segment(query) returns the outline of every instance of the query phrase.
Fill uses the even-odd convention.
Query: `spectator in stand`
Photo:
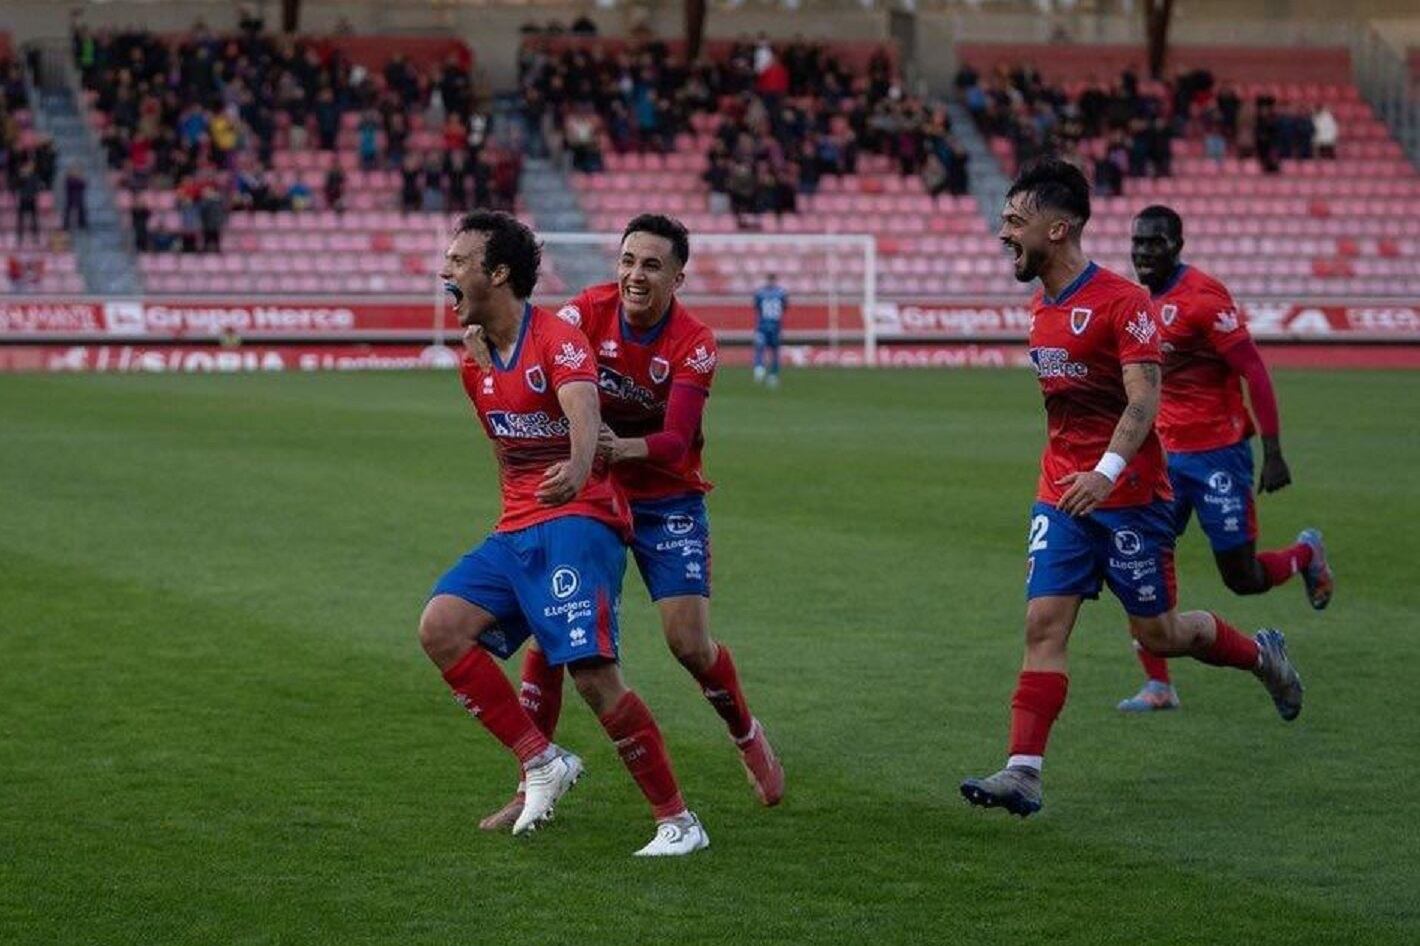
[[[428,152],[425,157],[422,170],[423,187],[422,194],[422,208],[424,212],[444,212],[444,177],[442,160],[436,152]]]
[[[37,244],[40,239],[38,219],[38,198],[44,187],[32,161],[28,161],[21,166],[14,190],[17,198],[17,243],[23,243],[27,219],[31,233]]]
[[[221,237],[226,212],[222,195],[215,181],[209,181],[202,188],[197,205],[197,210],[202,236],[201,252],[221,252]]]
[[[327,209],[339,215],[344,213],[346,207],[345,192],[347,182],[345,172],[337,165],[330,168],[325,175],[324,186],[324,196]]]
[[[335,151],[340,123],[340,110],[335,99],[334,91],[328,86],[320,89],[316,96],[314,110],[320,149],[326,151]]]
[[[409,128],[407,120],[403,112],[396,109],[391,109],[386,113],[385,122],[386,156],[389,167],[397,169],[402,168],[405,163],[407,142],[409,135]]]
[[[600,129],[600,122],[595,112],[587,105],[582,105],[566,119],[566,144],[571,154],[573,169],[587,173],[594,173],[602,170],[603,164],[600,148],[597,140]]]
[[[1276,173],[1280,171],[1280,163],[1278,159],[1278,129],[1275,111],[1275,102],[1271,97],[1263,96],[1258,99],[1256,122],[1256,151],[1259,162],[1264,173]]]
[[[400,205],[402,213],[406,214],[420,210],[422,192],[421,179],[421,165],[415,155],[410,154],[405,157],[400,171],[401,185],[401,201]]]
[[[379,162],[378,139],[379,126],[373,111],[368,109],[362,114],[356,135],[358,139],[357,149],[361,170],[368,172],[375,170]]]
[[[470,173],[465,151],[455,150],[448,153],[444,169],[445,179],[447,183],[447,206],[450,211],[461,212],[468,210],[468,188]]]
[[[66,231],[71,231],[76,225],[79,230],[88,230],[86,198],[88,182],[82,170],[76,164],[71,164],[66,171],[64,182],[64,195],[63,226]]]
[[[182,253],[194,253],[198,251],[198,241],[202,223],[199,208],[200,193],[195,182],[190,178],[186,178],[177,189],[177,203]]]
[[[1336,148],[1339,137],[1339,126],[1332,112],[1323,103],[1312,116],[1313,132],[1313,143],[1317,156],[1323,159],[1332,160],[1336,159]]]
[[[147,191],[143,189],[138,189],[132,192],[132,199],[130,211],[131,224],[133,233],[135,251],[139,253],[146,253],[150,251],[149,228],[152,213],[149,202]]]

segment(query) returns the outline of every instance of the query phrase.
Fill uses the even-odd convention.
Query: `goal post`
[[[749,342],[754,328],[753,294],[772,273],[790,296],[783,329],[786,344],[817,344],[832,347],[861,347],[864,364],[876,364],[877,254],[876,238],[867,234],[692,233],[685,281],[677,296],[709,324],[726,343]],[[541,303],[554,306],[576,295],[586,286],[615,279],[620,232],[538,232],[545,263],[534,297]]]

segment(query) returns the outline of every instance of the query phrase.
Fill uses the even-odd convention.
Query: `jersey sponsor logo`
[[[1214,328],[1217,332],[1224,334],[1229,333],[1238,329],[1240,325],[1240,320],[1236,312],[1231,310],[1223,310],[1218,313],[1215,321]]]
[[[696,524],[694,517],[684,514],[677,513],[667,516],[664,524],[665,532],[676,536],[687,535],[695,530]]]
[[[581,367],[589,356],[589,351],[571,342],[564,342],[559,353],[554,358],[554,363],[570,370],[575,370]]]
[[[715,367],[717,358],[716,354],[707,350],[707,346],[702,345],[696,347],[695,352],[686,359],[685,365],[700,374],[709,374]]]
[[[667,359],[659,356],[655,356],[651,358],[649,365],[649,375],[652,381],[657,384],[664,382],[669,375],[670,371],[670,365]]]
[[[574,326],[580,326],[582,319],[582,314],[577,306],[568,304],[560,309],[556,314],[558,318],[567,323]]]
[[[610,397],[635,403],[645,408],[653,410],[660,407],[654,392],[640,385],[630,376],[624,375],[605,365],[598,365],[598,384],[599,390]]]
[[[1070,318],[1070,328],[1075,335],[1082,335],[1085,331],[1092,317],[1092,310],[1088,308],[1077,307],[1071,309]]]
[[[552,573],[550,582],[552,595],[559,600],[565,600],[575,594],[580,586],[580,578],[578,573],[575,569],[568,566],[559,566]]]
[[[1146,311],[1140,309],[1125,326],[1126,331],[1142,344],[1147,342],[1158,330]]]
[[[598,354],[598,359],[610,359],[619,357],[619,346],[617,341],[613,339],[604,339],[600,344]]]
[[[1233,482],[1231,476],[1227,472],[1219,470],[1214,472],[1209,476],[1208,481],[1209,488],[1215,492],[1225,494],[1231,492],[1233,486]]]
[[[513,439],[554,439],[568,436],[570,429],[570,421],[565,417],[552,419],[546,411],[531,412],[527,413],[507,411],[491,411],[486,414],[487,422],[494,436]]]
[[[525,370],[525,379],[529,388],[538,394],[546,392],[546,376],[541,365],[535,365]]]
[[[1170,303],[1160,307],[1160,317],[1163,324],[1167,327],[1173,324],[1177,316],[1178,308],[1176,304]]]
[[[1030,349],[1029,355],[1039,378],[1082,378],[1088,375],[1088,366],[1083,363],[1071,361],[1069,350],[1064,348],[1042,347]]]
[[[1115,531],[1113,538],[1115,546],[1122,555],[1131,556],[1138,554],[1142,547],[1142,540],[1137,532],[1127,529]]]

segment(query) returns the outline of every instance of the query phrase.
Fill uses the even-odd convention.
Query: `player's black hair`
[[[1007,200],[1018,194],[1027,195],[1037,207],[1046,207],[1069,214],[1078,220],[1078,226],[1082,228],[1091,216],[1089,191],[1090,187],[1084,175],[1074,164],[1057,158],[1046,157],[1027,164],[1020,172],[1007,193]]]
[[[644,213],[635,217],[627,224],[622,236],[622,243],[632,233],[643,232],[667,239],[671,244],[673,253],[682,267],[689,261],[689,234],[687,229],[679,220],[662,214]]]
[[[1137,219],[1156,219],[1165,221],[1170,235],[1177,239],[1183,239],[1183,224],[1180,216],[1170,207],[1156,204],[1146,207],[1136,215]]]
[[[526,299],[530,297],[537,282],[541,259],[541,248],[530,228],[505,211],[472,211],[462,216],[455,233],[476,232],[486,235],[482,266],[485,273],[489,274],[500,265],[506,265],[510,272],[509,285],[517,299]]]

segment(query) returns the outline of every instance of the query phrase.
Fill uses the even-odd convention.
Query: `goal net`
[[[875,363],[877,339],[872,314],[876,308],[876,241],[869,235],[738,233],[730,234],[692,233],[686,279],[677,296],[714,330],[722,343],[749,342],[755,329],[754,294],[772,276],[788,292],[789,304],[783,320],[784,343],[861,348],[865,364]],[[538,303],[555,308],[589,285],[615,280],[621,233],[542,232],[537,235],[543,243],[543,271],[534,297]]]

